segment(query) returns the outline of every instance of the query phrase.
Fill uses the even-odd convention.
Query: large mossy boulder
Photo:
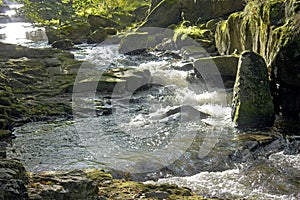
[[[274,123],[275,116],[274,107],[272,99],[268,77],[267,67],[264,59],[259,55],[250,51],[246,51],[241,54],[239,61],[237,75],[234,87],[233,102],[232,119],[235,124],[238,128],[251,128],[269,126]]]
[[[231,14],[228,19],[218,24],[215,36],[217,51],[222,55],[232,54],[234,52],[241,52],[245,50],[251,50],[257,52],[264,57],[267,63],[268,71],[271,72],[272,84],[272,93],[274,97],[275,107],[277,111],[282,113],[284,117],[297,121],[299,120],[300,102],[299,92],[300,90],[300,71],[299,60],[300,22],[300,0],[283,1],[280,0],[276,1],[250,1],[245,8],[243,12],[239,12]]]

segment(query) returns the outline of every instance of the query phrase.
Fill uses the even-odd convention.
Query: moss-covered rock
[[[195,195],[189,188],[181,188],[175,185],[165,184],[154,185],[152,184],[146,184],[130,181],[113,179],[111,175],[101,170],[91,169],[89,170],[83,170],[59,172],[52,172],[32,173],[30,176],[30,182],[28,185],[28,191],[30,199],[44,199],[48,198],[55,199],[76,199],[80,200],[93,199],[109,199],[107,200],[118,199],[126,200],[133,199],[164,199],[177,200],[181,199],[190,200],[201,200],[207,198]]]
[[[232,13],[227,20],[218,24],[215,35],[216,47],[221,55],[230,54],[234,52],[241,52],[245,50],[251,50],[256,52],[263,56],[267,62],[268,70],[271,75],[272,81],[272,91],[276,110],[281,112],[285,117],[299,121],[300,102],[299,98],[300,78],[299,53],[299,40],[300,36],[299,31],[300,25],[299,21],[300,17],[299,10],[299,1],[295,0],[287,1],[278,0],[274,1],[250,1],[245,8],[243,12]]]
[[[248,128],[264,126],[269,126],[273,124],[275,117],[274,105],[273,105],[269,82],[268,77],[267,67],[263,58],[259,55],[250,51],[246,51],[241,54],[239,61],[237,75],[234,87],[232,119],[237,127],[242,128]]]

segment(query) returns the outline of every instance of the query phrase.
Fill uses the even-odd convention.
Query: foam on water
[[[269,181],[273,178],[271,174],[264,174],[264,172],[258,172],[253,176],[251,173],[247,174],[244,169],[240,168],[218,172],[202,172],[198,174],[192,176],[184,177],[176,177],[160,179],[156,182],[152,181],[148,181],[145,183],[160,184],[165,183],[174,184],[178,185],[182,187],[186,187],[190,188],[198,194],[211,197],[215,197],[229,199],[253,199],[270,200],[275,199],[280,200],[284,200],[288,199],[293,200],[299,199],[300,195],[296,190],[286,191],[287,194],[280,194],[281,191],[274,190],[270,191]]]

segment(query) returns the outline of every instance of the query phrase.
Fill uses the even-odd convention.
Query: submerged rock
[[[267,68],[264,59],[256,53],[250,51],[246,51],[240,56],[236,80],[234,85],[233,104],[232,119],[238,128],[247,128],[265,126],[269,126],[273,124],[275,118],[274,107],[270,90]]]

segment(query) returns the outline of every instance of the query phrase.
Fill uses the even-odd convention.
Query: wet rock
[[[138,88],[143,86],[151,81],[151,73],[147,70],[142,70],[131,68],[126,69],[124,68],[116,68],[109,71],[104,72],[100,77],[91,76],[78,82],[75,86],[76,86],[76,90],[74,92],[99,91],[97,92],[109,93],[114,92],[114,94],[122,95],[128,93],[128,92],[132,93]]]
[[[29,197],[35,199],[48,199],[46,198],[55,199],[68,199],[89,200],[93,200],[98,198],[98,190],[97,184],[94,180],[89,179],[83,171],[71,171],[69,172],[44,172],[37,174],[33,174],[31,177],[31,181],[28,187]]]
[[[236,76],[238,64],[238,57],[234,55],[230,55],[232,56],[218,56],[206,58],[202,58],[198,59],[194,62],[195,68],[194,67],[195,73],[201,80],[201,77],[205,75],[201,73],[205,73],[206,70],[201,70],[206,68],[208,69],[214,67],[211,65],[215,65],[218,69],[218,72],[221,76],[224,82],[229,81],[234,81]]]
[[[94,15],[89,15],[88,18],[88,23],[90,24],[92,32],[93,31],[94,31],[98,29],[98,28],[113,27],[119,30],[121,29],[121,26],[114,21],[110,19],[106,18],[102,16]]]
[[[24,47],[17,45],[9,44],[5,44],[0,42],[0,58],[11,59],[17,58],[16,59],[24,57],[31,58],[36,58],[51,57],[53,54],[61,52],[59,50],[51,49],[52,48],[40,49],[35,49]]]
[[[25,168],[24,167],[21,162],[17,160],[1,159],[0,162],[0,179],[7,179],[5,180],[16,179],[21,180],[25,182],[29,181],[28,180],[28,179]]]
[[[63,39],[65,40],[60,40],[53,42],[51,46],[54,48],[65,50],[69,50],[73,48],[74,46],[73,42],[72,41],[68,39]]]
[[[10,199],[23,200],[28,199],[27,189],[26,189],[25,185],[28,181],[28,178],[24,167],[19,161],[15,160],[0,159],[0,199]]]
[[[103,28],[99,28],[93,32],[87,39],[87,42],[88,44],[99,43],[103,42],[107,37],[108,35],[107,30]]]
[[[192,63],[188,63],[182,62],[184,63],[178,63],[171,67],[173,68],[173,69],[181,71],[189,71],[193,69],[193,65]]]
[[[6,180],[0,179],[0,199],[9,200],[11,199],[16,200],[27,200],[29,199],[26,186],[24,184],[21,180],[16,180],[14,179],[10,180]]]
[[[256,53],[250,51],[246,51],[241,54],[238,67],[237,75],[234,87],[232,119],[236,126],[240,128],[247,128],[263,126],[269,126],[273,124],[275,118],[274,107],[270,90],[267,68],[264,59]]]
[[[209,117],[210,115],[200,111],[189,105],[185,105],[172,109],[171,109],[165,113],[158,117],[161,119],[174,115],[180,113],[181,115],[181,120],[186,121],[195,121]]]
[[[134,33],[130,33],[128,34],[121,40],[119,48],[119,52],[125,54],[142,50],[155,46],[155,38],[147,33],[148,32],[138,32]]]

